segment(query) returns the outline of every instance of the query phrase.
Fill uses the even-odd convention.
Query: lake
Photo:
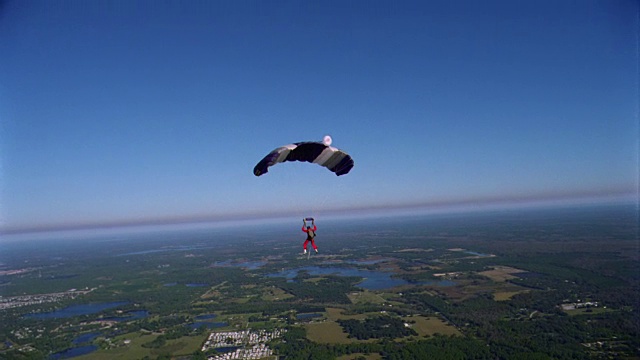
[[[199,315],[195,317],[195,320],[201,321],[202,320],[209,320],[217,317],[217,315],[215,314],[202,314],[204,315]]]
[[[39,319],[57,319],[92,314],[128,304],[130,303],[126,301],[119,301],[117,302],[112,302],[88,304],[74,305],[54,311],[42,313],[27,314],[23,316],[24,318]]]
[[[185,285],[188,287],[205,287],[209,286],[209,284],[203,283],[189,283]]]
[[[392,277],[393,273],[388,272],[336,267],[326,267],[310,266],[286,270],[276,273],[266,275],[272,277],[284,277],[290,280],[295,278],[300,271],[305,271],[314,276],[321,275],[335,275],[349,277],[360,277],[364,279],[355,286],[369,290],[379,290],[391,288],[398,286],[409,285],[424,285],[447,286],[453,286],[457,284],[449,280],[439,280],[419,282],[412,282],[397,278]]]
[[[218,316],[215,314],[204,314],[196,316],[195,317],[196,322],[186,325],[194,330],[199,328],[199,327],[203,326],[209,329],[217,328],[222,327],[228,326],[228,323],[224,322],[213,322],[207,321],[215,318]]]
[[[203,326],[207,328],[208,329],[218,328],[228,326],[228,323],[224,322],[215,322],[199,321],[186,325],[189,327],[194,330],[199,328]]]
[[[66,359],[75,357],[88,354],[98,349],[97,345],[89,345],[85,346],[77,347],[67,349],[61,352],[56,353],[49,356],[50,360]]]
[[[106,317],[101,319],[101,320],[108,321],[130,321],[145,318],[149,315],[148,311],[144,310],[135,310],[137,311],[132,311],[126,312],[122,315],[120,316]]]
[[[92,341],[96,338],[102,334],[98,332],[92,332],[90,333],[82,334],[75,338],[72,342],[74,345],[78,345],[83,343],[87,343]]]

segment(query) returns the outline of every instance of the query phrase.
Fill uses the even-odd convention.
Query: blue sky
[[[400,206],[593,198],[637,197],[638,161],[638,3],[634,1],[504,1],[63,1],[5,1],[0,8],[0,78],[1,229],[8,231],[31,228],[146,221],[163,221],[268,215],[315,216],[346,208],[391,208]],[[326,133],[333,137],[333,144],[351,154],[356,165],[349,175],[338,177],[315,164],[283,163],[261,177],[252,175],[253,166],[273,148],[296,141],[321,140]]]

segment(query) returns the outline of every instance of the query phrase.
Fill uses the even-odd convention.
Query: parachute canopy
[[[327,168],[338,176],[343,175],[348,173],[354,165],[352,158],[346,153],[336,148],[329,146],[331,142],[325,139],[324,142],[300,142],[287,145],[277,148],[272,151],[261,160],[254,168],[254,175],[260,176],[268,172],[269,167],[282,162],[289,161],[299,161],[313,163],[323,166]]]

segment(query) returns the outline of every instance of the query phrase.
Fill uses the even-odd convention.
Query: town
[[[0,296],[0,310],[2,310],[20,307],[48,303],[54,303],[66,299],[73,299],[81,295],[85,295],[96,289],[85,288],[84,290],[71,289],[67,291],[54,293],[28,295],[5,297]]]
[[[266,345],[267,342],[280,337],[286,330],[281,329],[277,329],[269,332],[264,330],[256,331],[246,330],[242,331],[220,332],[212,332],[202,347],[201,351],[206,352],[212,349],[228,348],[233,347],[235,351],[208,357],[208,360],[246,359],[261,359],[273,355],[273,351]]]

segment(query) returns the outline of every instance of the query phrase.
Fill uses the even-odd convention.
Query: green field
[[[344,309],[336,308],[327,308],[326,310],[326,314],[328,319],[334,321],[341,319],[354,319],[361,320],[366,319],[368,315],[366,314],[356,314],[354,315],[344,314],[345,310]]]
[[[305,325],[307,332],[307,338],[313,342],[327,344],[345,344],[354,342],[358,340],[348,338],[347,334],[343,332],[343,331],[339,324],[333,321],[327,321],[319,323],[313,323]]]
[[[493,296],[496,301],[505,301],[510,299],[515,295],[527,292],[529,290],[522,290],[518,291],[499,291],[494,293]]]
[[[353,304],[364,303],[381,304],[387,301],[378,294],[374,292],[369,291],[365,291],[359,292],[352,292],[347,295],[350,300]]]
[[[101,360],[116,359],[140,359],[146,356],[155,358],[163,354],[171,354],[175,356],[182,355],[188,355],[200,349],[209,334],[196,336],[188,336],[177,339],[167,341],[166,345],[156,349],[146,348],[141,345],[152,341],[160,334],[143,334],[139,333],[131,333],[113,338],[111,342],[114,346],[108,349],[101,349],[90,354],[77,357],[75,358],[80,360],[84,359],[88,360],[93,359]],[[129,340],[129,344],[124,344],[124,340]]]
[[[264,289],[261,299],[265,301],[276,301],[289,299],[295,297],[294,295],[290,294],[279,288],[271,287],[273,288],[270,288]]]
[[[455,327],[447,323],[441,319],[437,317],[414,316],[403,318],[407,322],[416,322],[410,326],[417,332],[419,336],[432,336],[436,334],[447,335],[463,335]]]
[[[322,322],[306,324],[307,335],[308,339],[317,343],[334,344],[344,344],[358,342],[365,342],[370,340],[363,341],[349,338],[348,336],[337,322],[337,320],[344,319],[342,320],[350,319],[363,320],[372,314],[367,314],[345,315],[343,309],[337,308],[327,308],[326,314],[327,320]]]

